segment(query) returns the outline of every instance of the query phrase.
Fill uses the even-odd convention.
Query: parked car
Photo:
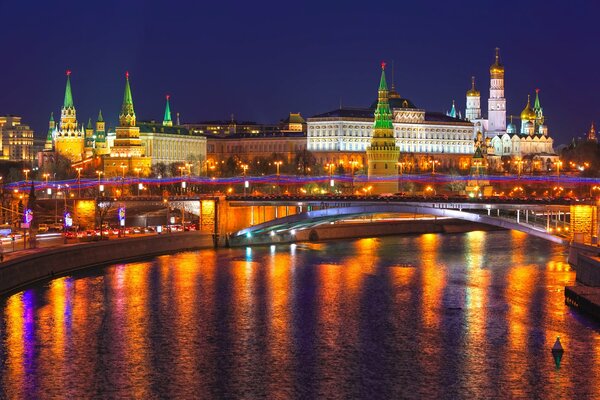
[[[49,231],[49,226],[46,224],[39,224],[38,228],[38,232],[41,233],[45,233]]]

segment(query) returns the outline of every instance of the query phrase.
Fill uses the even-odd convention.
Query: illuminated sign
[[[26,224],[30,224],[33,219],[33,211],[30,209],[26,209],[24,212],[24,223]]]
[[[120,208],[119,206],[118,213],[119,225],[121,226],[125,226],[125,219],[126,213],[125,206],[121,206]]]
[[[64,224],[67,228],[72,226],[73,224],[73,220],[71,215],[69,212],[65,212],[64,215]]]

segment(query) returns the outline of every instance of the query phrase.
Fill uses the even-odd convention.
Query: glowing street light
[[[431,163],[432,169],[432,174],[435,174],[435,166],[440,164],[441,163],[437,160],[430,160],[429,162]]]
[[[563,163],[562,161],[556,161],[557,175],[558,176],[560,176],[560,168],[562,167]]]
[[[103,192],[104,190],[104,188],[102,184],[101,183],[101,176],[103,173],[103,171],[97,170],[96,173],[98,176],[98,184],[99,192]]]
[[[81,180],[80,182],[81,176],[81,170],[84,168],[80,167],[77,167],[76,169],[78,173],[78,198],[81,198],[81,191],[80,193],[81,187]]]
[[[25,181],[29,180],[28,179],[28,173],[31,171],[28,169],[23,169],[23,173],[25,174]]]

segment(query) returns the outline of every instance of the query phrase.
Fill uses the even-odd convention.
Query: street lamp
[[[103,185],[101,183],[101,176],[103,173],[103,171],[97,170],[96,173],[98,176],[98,193],[103,192]]]
[[[277,185],[279,193],[281,191],[279,183],[280,167],[282,165],[282,161],[276,161],[273,163],[277,166],[276,167]]]
[[[247,169],[248,171],[249,166],[246,164],[242,164],[241,167],[243,169],[244,181],[244,197],[246,194],[246,190],[249,185],[247,180],[246,179]]]
[[[76,169],[78,173],[78,198],[82,198],[81,197],[80,189],[81,189],[80,185],[81,173],[82,167],[77,167]]]
[[[432,167],[432,174],[435,174],[435,166],[440,164],[438,160],[430,160],[429,162],[431,163]]]
[[[351,189],[353,195],[354,193],[354,172],[355,168],[358,163],[356,160],[352,160],[350,161],[351,169]]]
[[[124,192],[124,179],[125,171],[127,168],[127,166],[126,165],[122,163],[120,166],[120,167],[122,170],[122,178],[121,191],[120,196],[123,196]]]
[[[25,181],[29,180],[28,179],[28,173],[31,171],[28,169],[23,169],[23,171],[25,175]]]
[[[560,168],[562,167],[563,163],[562,161],[558,161],[554,164],[556,164],[557,172],[557,176],[560,176]]]
[[[140,182],[139,184],[141,168],[137,167],[133,169],[137,174],[137,179],[138,183],[137,188],[137,194],[139,198]]]

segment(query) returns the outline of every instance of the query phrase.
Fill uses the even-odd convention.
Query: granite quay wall
[[[0,264],[0,295],[5,295],[16,291],[36,282],[62,275],[80,269],[114,263],[126,262],[191,249],[212,248],[214,244],[212,235],[198,232],[182,232],[150,236],[136,237],[89,243],[69,245],[57,248],[45,250],[13,259]]]

